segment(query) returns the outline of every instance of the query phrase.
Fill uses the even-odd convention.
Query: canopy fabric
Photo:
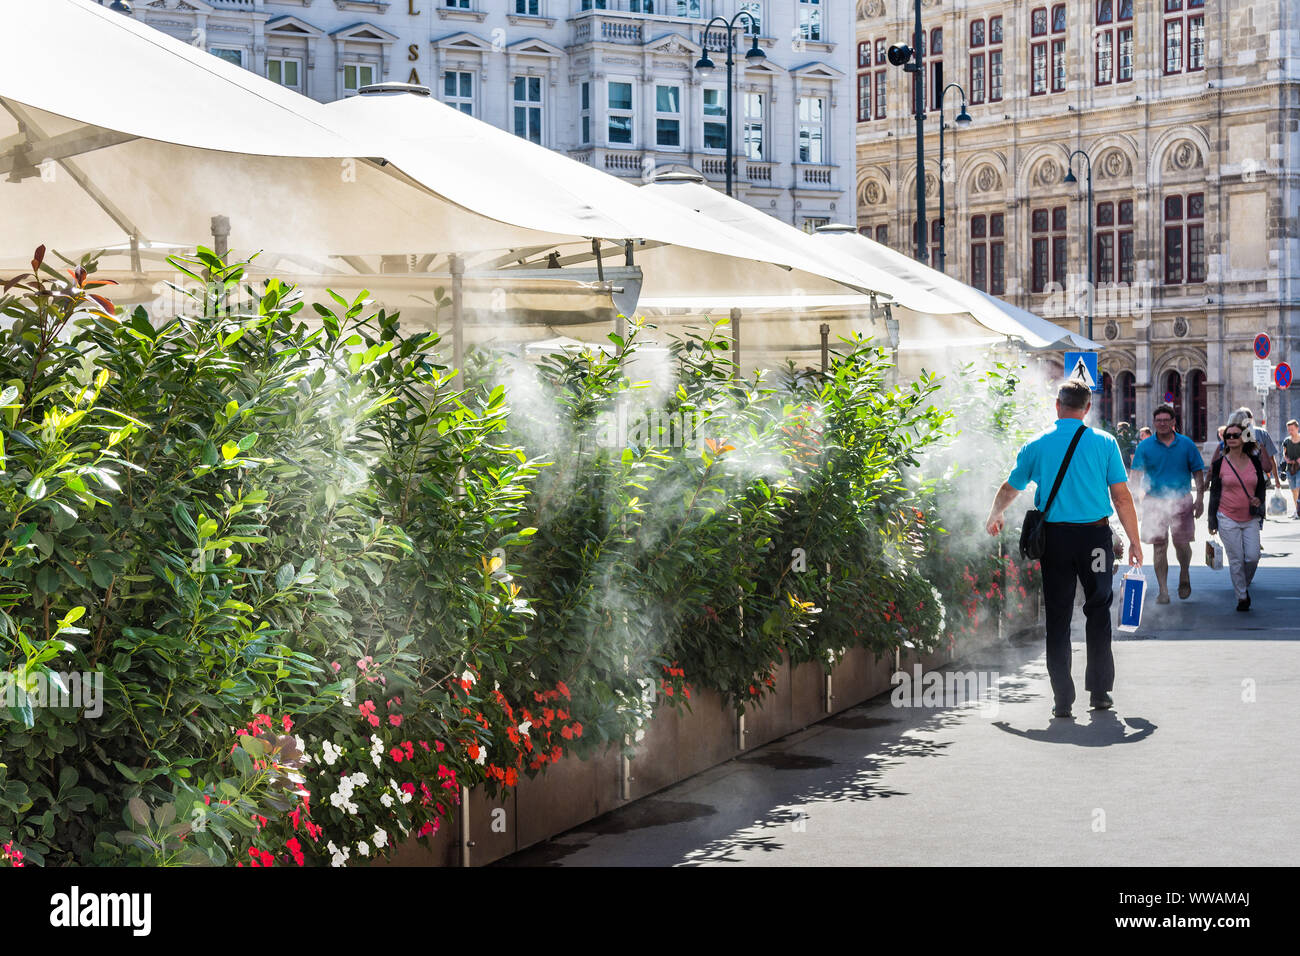
[[[811,237],[812,241],[833,249],[843,257],[849,257],[888,269],[901,279],[925,288],[955,304],[948,312],[968,312],[974,320],[995,333],[1022,341],[1031,350],[1059,350],[1063,349],[1100,350],[1102,346],[1089,338],[1068,330],[1019,307],[981,291],[846,227],[840,230],[818,232]]]
[[[397,90],[347,98],[325,105],[340,127],[367,138],[385,136],[382,153],[420,184],[450,200],[494,218],[534,228],[616,240],[650,240],[655,246],[633,252],[646,273],[645,292],[724,293],[756,288],[759,293],[809,289],[844,292],[846,287],[860,288],[860,278],[776,237],[772,240],[669,203],[617,178],[465,114],[429,96]]]
[[[893,302],[894,317],[904,320],[904,340],[918,338],[909,332],[919,316],[953,316],[965,313],[987,332],[968,328],[959,338],[965,341],[1002,341],[1011,337],[1031,349],[1098,349],[1102,346],[1015,306],[999,300],[851,230],[819,232],[811,236],[748,205],[728,197],[699,182],[654,183],[641,188],[685,207],[693,209],[770,242],[798,248],[803,256],[824,262],[823,272],[850,276],[852,286],[873,290]]]

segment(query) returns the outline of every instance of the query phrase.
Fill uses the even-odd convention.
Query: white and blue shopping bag
[[[1146,589],[1146,581],[1141,568],[1132,568],[1125,574],[1118,630],[1128,632],[1135,632],[1140,625]]]

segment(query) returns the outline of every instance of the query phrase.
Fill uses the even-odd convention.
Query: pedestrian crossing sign
[[[1098,367],[1098,354],[1094,352],[1065,352],[1063,364],[1067,380],[1076,380],[1081,381],[1088,386],[1091,391],[1100,392],[1102,388]]]

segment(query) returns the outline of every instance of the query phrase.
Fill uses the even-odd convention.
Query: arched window
[[[1198,369],[1190,372],[1188,378],[1188,400],[1190,404],[1190,426],[1188,434],[1197,443],[1207,441],[1208,433],[1208,409],[1206,379],[1206,373]]]
[[[1184,419],[1183,412],[1182,377],[1177,370],[1169,370],[1163,377],[1160,402],[1172,405],[1175,413],[1175,427],[1181,432],[1183,428]]]
[[[1133,425],[1135,433],[1140,426],[1136,421],[1136,381],[1134,373],[1129,371],[1124,371],[1119,373],[1116,379],[1116,394],[1117,406],[1115,410],[1117,420],[1126,421]]]

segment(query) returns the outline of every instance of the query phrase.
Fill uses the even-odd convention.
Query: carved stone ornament
[[[885,200],[885,193],[883,187],[877,182],[873,180],[869,180],[865,185],[863,189],[863,199],[865,204],[871,206],[884,204]]]
[[[1034,185],[1045,187],[1055,186],[1063,177],[1060,166],[1054,161],[1049,159],[1042,162],[1036,167],[1033,179]]]
[[[694,53],[694,51],[679,41],[675,39],[660,47],[654,49],[653,53],[673,56],[680,56]]]
[[[873,19],[881,17],[885,15],[886,11],[885,3],[881,0],[862,0],[858,6],[858,19]]]
[[[1099,164],[1100,179],[1118,179],[1130,176],[1132,171],[1131,163],[1121,150],[1113,149],[1105,154]]]
[[[931,173],[927,173],[925,179],[925,195],[928,197],[937,197],[939,186],[937,177]]]
[[[973,190],[978,193],[987,193],[1002,188],[1002,181],[992,166],[985,164],[977,172],[973,180]]]
[[[1189,324],[1185,316],[1180,315],[1175,318],[1173,330],[1176,337],[1186,337],[1189,331]]]
[[[921,6],[924,8],[930,8],[941,5],[942,0],[921,0]],[[910,3],[906,5],[910,10]]]
[[[1117,339],[1119,334],[1119,328],[1118,324],[1113,318],[1106,322],[1104,329],[1104,337],[1108,340],[1113,341]]]
[[[1200,167],[1204,164],[1200,151],[1190,141],[1182,141],[1168,153],[1167,169],[1178,171],[1182,171]]]

